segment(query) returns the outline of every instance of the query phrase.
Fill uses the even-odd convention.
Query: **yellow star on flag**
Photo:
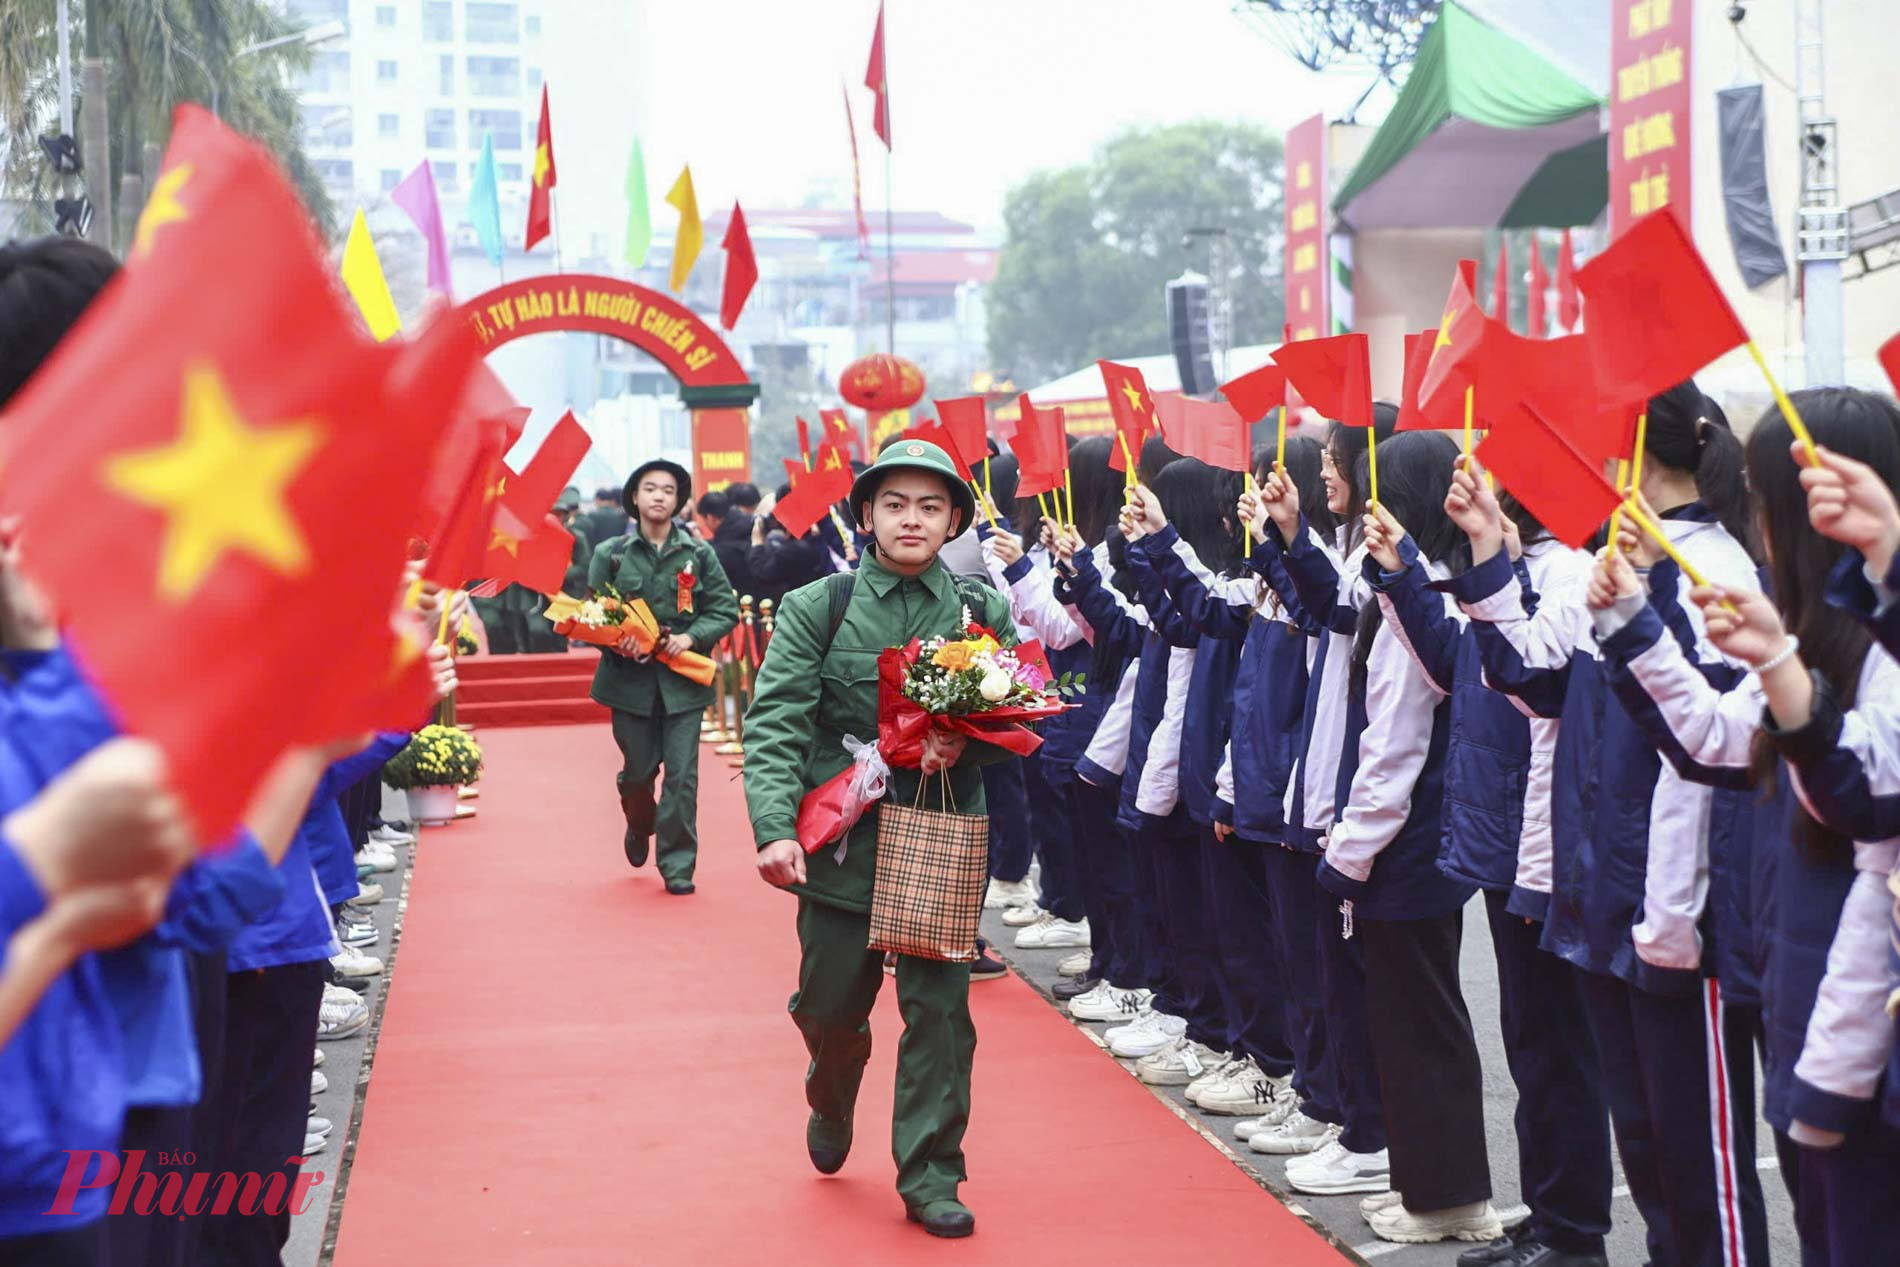
[[[532,182],[538,187],[545,185],[546,173],[551,165],[548,147],[546,143],[537,144],[534,161]]]
[[[499,531],[495,531],[492,536],[489,550],[504,549],[512,556],[518,557],[520,540],[512,535]]]
[[[1142,411],[1144,406],[1144,394],[1131,382],[1124,382],[1122,390],[1129,400],[1132,408],[1138,413]]]
[[[1452,314],[1448,311],[1443,315],[1437,337],[1434,343],[1434,350],[1451,345],[1451,341],[1449,333],[1452,322]]]
[[[131,256],[136,260],[149,252],[159,229],[167,224],[185,221],[189,216],[177,195],[192,176],[193,164],[181,163],[159,175],[155,182],[152,193],[137,222]]]
[[[485,491],[484,502],[490,502],[504,494],[506,489],[506,476],[502,475]]]
[[[101,470],[105,485],[134,501],[161,511],[166,519],[160,550],[157,584],[160,597],[179,603],[191,597],[227,551],[241,551],[281,574],[298,575],[310,566],[310,549],[285,501],[288,490],[323,443],[324,428],[314,420],[302,419],[254,429],[245,422],[214,367],[197,363],[184,369],[178,438],[159,448],[112,456]]]

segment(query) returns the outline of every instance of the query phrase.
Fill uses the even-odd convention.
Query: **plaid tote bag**
[[[989,817],[956,812],[950,797],[947,775],[943,780],[945,811],[921,808],[924,780],[919,780],[917,801],[910,806],[887,804],[880,808],[868,948],[933,960],[966,963],[977,959],[976,939],[988,873]]]

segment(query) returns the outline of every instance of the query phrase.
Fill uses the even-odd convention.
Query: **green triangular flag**
[[[649,251],[652,235],[648,203],[648,194],[641,142],[637,134],[633,139],[628,165],[625,190],[628,203],[628,214],[626,244],[626,259],[629,266],[636,270],[644,265]]]

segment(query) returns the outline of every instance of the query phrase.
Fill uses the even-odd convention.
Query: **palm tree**
[[[110,138],[107,171],[88,170],[88,180],[106,179],[115,191],[123,175],[141,173],[145,143],[165,145],[174,107],[183,101],[210,102],[216,90],[221,115],[229,125],[258,139],[278,157],[324,234],[332,229],[333,207],[303,147],[301,116],[295,93],[285,84],[285,72],[307,68],[311,50],[294,42],[241,59],[234,56],[244,46],[292,33],[296,27],[263,0],[75,0],[73,48],[85,43],[105,60]],[[57,128],[57,37],[55,0],[0,0],[0,191],[27,202],[20,229],[49,229],[51,185],[35,138]],[[116,218],[121,241],[128,238],[137,210],[122,208]]]

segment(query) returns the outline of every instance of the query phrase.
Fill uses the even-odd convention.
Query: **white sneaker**
[[[1189,1103],[1198,1105],[1200,1095],[1209,1088],[1236,1075],[1237,1068],[1244,1063],[1245,1058],[1231,1056],[1218,1063],[1207,1067],[1202,1073],[1187,1084],[1184,1094]]]
[[[385,824],[372,830],[367,836],[370,841],[385,846],[415,844],[416,836],[412,833],[395,828]]]
[[[333,1041],[354,1036],[367,1029],[370,1019],[369,1011],[353,992],[345,991],[348,1001],[325,999],[320,1009],[318,1041]]]
[[[340,1005],[344,1003],[361,1001],[361,996],[354,991],[342,986],[326,983],[324,987],[323,1003],[333,1005]]]
[[[330,957],[330,961],[340,977],[360,979],[378,976],[384,972],[384,964],[381,959],[364,954],[351,945],[344,945],[339,953]]]
[[[1034,904],[1039,895],[1032,883],[1026,878],[1016,882],[1006,882],[995,879],[990,880],[984,903],[986,909],[1005,910],[1011,907]]]
[[[1223,1116],[1268,1115],[1277,1107],[1281,1108],[1281,1121],[1290,1112],[1293,1099],[1290,1076],[1274,1077],[1266,1075],[1250,1062],[1245,1069],[1223,1082],[1207,1088],[1197,1102],[1205,1112]]]
[[[1068,1006],[1070,1015],[1075,1019],[1086,1021],[1128,1023],[1138,1018],[1146,1001],[1145,992],[1122,990],[1105,981],[1101,981],[1089,991],[1070,1000]]]
[[[1137,1079],[1147,1084],[1169,1086],[1190,1084],[1198,1075],[1197,1070],[1203,1073],[1227,1062],[1227,1054],[1187,1038],[1183,1035],[1156,1051],[1136,1061]]]
[[[1046,918],[1052,918],[1035,903],[1010,906],[1001,913],[1000,920],[1006,926],[1021,929],[1035,924]]]
[[[320,1094],[327,1090],[329,1085],[326,1076],[313,1068],[311,1079],[311,1092],[312,1096]]]
[[[1116,1040],[1129,1033],[1149,1016],[1153,1009],[1152,994],[1137,1001],[1134,1016],[1126,1022],[1118,1025],[1112,1025],[1101,1034],[1105,1042],[1111,1044]]]
[[[386,845],[380,845],[372,841],[363,846],[357,853],[357,859],[360,863],[370,866],[372,870],[378,873],[388,873],[397,870],[398,861],[393,849]]]
[[[306,1134],[301,1155],[307,1158],[323,1152],[327,1144],[327,1136],[322,1135]]]
[[[1057,970],[1060,975],[1075,977],[1085,976],[1092,962],[1092,954],[1085,950],[1067,956],[1058,962]]]
[[[357,925],[344,921],[338,921],[335,928],[335,935],[340,945],[346,948],[372,946],[379,942],[380,934],[373,925]]]
[[[1256,1133],[1247,1141],[1253,1151],[1273,1155],[1287,1155],[1312,1153],[1332,1141],[1337,1128],[1309,1117],[1295,1108],[1276,1126]]]
[[[1455,1239],[1461,1241],[1488,1241],[1498,1239],[1502,1234],[1501,1222],[1487,1200],[1440,1210],[1420,1213],[1412,1212],[1399,1201],[1378,1209],[1367,1216],[1367,1221],[1375,1235],[1385,1240],[1400,1243],[1424,1243]]]
[[[330,1120],[316,1116],[310,1116],[307,1120],[307,1134],[312,1135],[327,1136],[333,1132],[333,1124]]]
[[[313,1068],[322,1066],[325,1061],[325,1054],[321,1048],[314,1048]]]
[[[1143,1017],[1132,1023],[1127,1032],[1109,1042],[1110,1051],[1116,1056],[1125,1059],[1138,1059],[1156,1052],[1184,1034],[1186,1029],[1185,1019],[1150,1009]]]
[[[1242,1140],[1250,1142],[1255,1134],[1277,1128],[1298,1109],[1298,1100],[1289,1087],[1285,1093],[1277,1096],[1260,1116],[1244,1119],[1235,1125],[1235,1135]]]
[[[1036,922],[1020,929],[1015,938],[1015,946],[1020,949],[1063,949],[1089,946],[1091,933],[1086,919],[1078,921],[1066,921],[1044,912]]]
[[[382,885],[375,883],[359,882],[358,891],[355,896],[346,900],[346,904],[353,907],[366,908],[376,905],[382,901],[385,895]]]
[[[1389,1163],[1386,1150],[1365,1154],[1351,1153],[1335,1136],[1307,1155],[1293,1158],[1288,1164],[1286,1174],[1288,1185],[1296,1191],[1310,1195],[1341,1195],[1384,1191],[1390,1188]],[[1375,1219],[1386,1215],[1390,1210],[1377,1212]],[[1491,1225],[1494,1229],[1497,1225],[1494,1215]]]
[[[1402,1194],[1395,1191],[1387,1191],[1362,1198],[1359,1206],[1362,1217],[1369,1218],[1374,1212],[1402,1202]]]

